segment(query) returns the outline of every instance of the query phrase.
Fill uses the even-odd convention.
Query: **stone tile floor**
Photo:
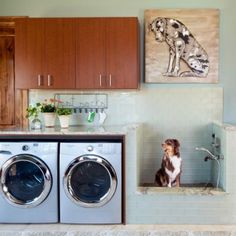
[[[111,236],[176,236],[217,236],[236,236],[236,225],[77,225],[55,224],[0,224],[0,236]]]

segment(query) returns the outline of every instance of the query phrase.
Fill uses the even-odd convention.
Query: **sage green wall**
[[[68,16],[121,16],[138,16],[143,29],[143,14],[145,9],[156,8],[219,8],[221,17],[220,22],[220,73],[219,75],[220,83],[216,85],[207,85],[203,84],[199,85],[183,84],[179,85],[159,84],[145,85],[146,88],[153,87],[195,87],[220,86],[224,88],[224,121],[227,122],[236,124],[236,111],[235,107],[236,101],[236,94],[235,61],[236,52],[235,41],[236,29],[235,25],[236,21],[236,13],[235,15],[236,4],[236,0],[177,0],[127,0],[57,0],[0,0],[0,15],[3,16],[30,16],[34,17],[61,16],[65,17]],[[142,34],[141,35],[142,75],[143,73],[143,30],[141,30]]]

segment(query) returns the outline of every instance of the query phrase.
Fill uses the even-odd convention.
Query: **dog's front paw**
[[[166,72],[162,74],[163,76],[170,77],[178,77],[178,73],[174,72]]]
[[[170,184],[169,182],[168,187],[171,188],[171,183]]]
[[[169,77],[173,76],[173,73],[171,72],[166,72],[161,74],[164,76]]]

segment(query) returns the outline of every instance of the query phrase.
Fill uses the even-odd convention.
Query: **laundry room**
[[[38,233],[58,233],[75,235],[79,231],[95,235],[97,229],[101,234],[115,235],[123,232],[127,235],[147,235],[152,233],[150,225],[155,233],[172,229],[176,234],[183,231],[187,234],[198,232],[221,231],[227,234],[236,232],[236,228],[228,226],[236,224],[236,211],[235,207],[236,183],[233,167],[235,163],[234,153],[236,138],[236,130],[234,58],[236,54],[234,44],[235,28],[231,26],[235,19],[234,11],[236,4],[233,0],[200,0],[193,2],[187,0],[147,1],[142,0],[125,2],[103,0],[98,2],[91,0],[85,2],[72,0],[45,1],[13,0],[0,0],[0,174],[1,178],[0,195],[0,235],[15,233],[30,235],[34,230]],[[168,156],[174,157],[168,165]],[[203,228],[187,228],[193,225]],[[215,226],[207,229],[208,224]]]

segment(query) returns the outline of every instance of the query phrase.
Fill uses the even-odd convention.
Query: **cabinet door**
[[[43,19],[36,18],[32,19],[16,19],[16,25],[15,34],[16,32],[15,41],[15,87],[23,89],[38,88],[43,87],[45,82],[43,73],[44,67],[44,28]]]
[[[110,88],[124,88],[128,89],[134,88],[138,88],[139,80],[139,31],[138,22],[137,18],[108,18],[106,21],[107,28],[106,29],[106,34],[107,38],[106,43],[106,49],[107,47],[106,56],[107,69],[108,83]]]
[[[103,18],[81,18],[77,20],[76,35],[76,88],[83,89],[87,89],[106,88],[105,58],[105,26]]]
[[[44,74],[47,88],[75,88],[75,20],[68,18],[47,18],[44,20],[45,34],[45,67]]]
[[[15,108],[14,103],[14,37],[8,36],[3,36],[2,38],[0,34],[0,126],[2,125],[6,126],[7,125],[13,125],[14,123],[14,117],[15,113],[14,108]]]
[[[75,24],[72,19],[58,18],[29,18],[27,19],[18,19],[16,23],[16,88],[23,88],[27,89],[38,88],[75,88]]]

